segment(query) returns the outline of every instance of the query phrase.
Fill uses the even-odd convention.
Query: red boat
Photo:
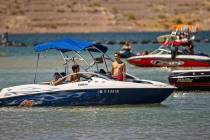
[[[210,69],[202,69],[198,70],[178,70],[172,71],[170,75],[169,76],[169,82],[170,84],[175,86],[178,87],[178,90],[210,90]]]
[[[198,54],[194,53],[194,50],[192,42],[195,38],[195,34],[198,30],[198,26],[186,25],[176,25],[175,29],[177,30],[173,32],[169,35],[164,35],[157,37],[157,41],[161,44],[160,48],[148,54],[148,53],[141,55],[130,57],[127,60],[130,64],[142,67],[210,67],[210,57],[207,55],[202,53]]]
[[[178,50],[174,51],[173,48],[174,50],[173,46],[161,46],[160,48],[146,55],[144,55],[134,56],[127,59],[128,62],[133,65],[141,67],[210,67],[210,58],[208,55],[204,54],[189,54],[186,50],[185,51],[186,47],[182,47],[180,46],[175,48]]]

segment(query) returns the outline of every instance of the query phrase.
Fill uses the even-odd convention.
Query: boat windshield
[[[89,80],[93,77],[96,77],[101,78],[107,80],[115,80],[111,77],[110,73],[102,73],[98,72],[100,73],[96,72],[97,73],[91,72],[81,72],[77,73],[80,75],[80,81],[85,81]],[[139,79],[132,75],[128,74],[126,74],[126,81],[133,82],[131,81],[139,80]],[[70,74],[65,77],[67,77],[72,75],[74,74]]]
[[[166,49],[160,48],[156,50],[151,53],[152,54],[159,54],[157,55],[164,54],[171,54],[171,51],[168,49]]]
[[[104,75],[92,72],[79,72],[76,74],[80,76],[80,81],[85,81],[93,79],[92,78],[92,77],[96,77],[108,80],[110,80],[110,78],[106,75]],[[67,78],[73,75],[75,75],[75,73],[71,73],[71,74],[66,75],[68,76],[66,76],[62,78]]]
[[[187,55],[189,54],[189,51],[187,47],[185,46],[177,46],[179,47],[175,46],[162,46],[156,50],[155,50],[150,54],[156,55],[167,54],[171,54],[173,50],[174,51],[177,51],[178,54],[182,54]]]

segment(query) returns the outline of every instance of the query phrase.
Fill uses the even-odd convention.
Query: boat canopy
[[[34,52],[42,52],[50,49],[54,49],[59,50],[63,52],[70,51],[81,51],[86,49],[90,51],[96,52],[100,52],[100,51],[104,53],[109,49],[107,47],[100,44],[96,44],[91,42],[86,41],[82,41],[78,39],[70,38],[65,39],[56,41],[53,41],[41,44],[35,46],[34,50],[36,51]]]

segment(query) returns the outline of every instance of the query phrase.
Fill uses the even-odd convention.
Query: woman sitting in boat
[[[80,75],[77,73],[81,70],[80,69],[79,65],[76,64],[72,66],[72,68],[73,74],[69,77],[68,81],[71,82],[79,82],[80,80]]]
[[[129,42],[127,41],[124,42],[126,43],[122,46],[121,50],[127,51],[131,51],[131,46]]]
[[[66,81],[64,80],[66,79],[62,78],[66,76],[66,73],[64,72],[60,73],[56,72],[55,74],[54,72],[54,79],[50,81],[50,85],[55,85],[53,86],[59,85],[63,83],[63,81]]]
[[[127,40],[124,45],[122,47],[120,51],[119,51],[121,59],[122,58],[127,58],[135,55],[131,52],[131,46],[129,42]]]

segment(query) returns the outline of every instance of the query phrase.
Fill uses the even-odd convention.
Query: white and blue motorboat
[[[17,106],[26,104],[30,104],[30,106],[77,106],[108,105],[135,104],[162,103],[161,102],[171,95],[175,88],[171,85],[159,82],[147,80],[142,80],[127,73],[126,81],[116,81],[111,78],[109,74],[108,63],[107,61],[112,60],[106,53],[107,49],[105,46],[101,45],[93,44],[90,42],[82,41],[75,39],[67,39],[59,41],[53,41],[48,43],[42,44],[35,46],[35,50],[38,54],[37,65],[37,69],[39,60],[40,53],[46,50],[53,49],[58,50],[61,54],[65,63],[65,71],[67,74],[64,79],[71,75],[68,71],[70,61],[74,64],[79,62],[76,60],[83,61],[87,64],[87,67],[81,67],[84,69],[80,73],[80,81],[72,83],[66,82],[62,84],[55,86],[49,84],[45,82],[37,83],[36,77],[37,71],[35,75],[34,84],[21,85],[5,88],[2,89],[0,93],[0,106]],[[66,54],[70,52],[75,54],[79,57],[71,57]],[[104,68],[106,73],[99,73],[101,67]],[[84,55],[88,58],[85,58],[82,56],[83,52],[88,52]],[[97,57],[95,57],[95,53],[97,53]],[[87,61],[91,59],[91,62]],[[89,57],[86,56],[89,54]]]

